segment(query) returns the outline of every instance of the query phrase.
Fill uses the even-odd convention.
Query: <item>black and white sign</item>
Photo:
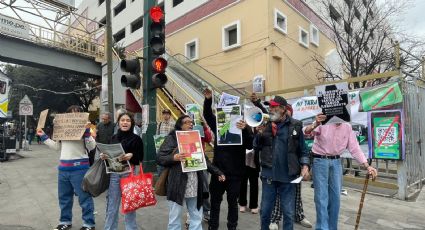
[[[27,115],[32,116],[33,114],[33,105],[31,101],[26,94],[23,99],[20,101],[19,106],[19,115]]]
[[[318,98],[318,102],[321,109],[323,113],[327,116],[327,120],[325,122],[335,123],[346,122],[350,122],[350,116],[347,106],[349,106],[348,101],[348,83],[339,83],[337,84],[326,85],[316,86],[316,94]]]

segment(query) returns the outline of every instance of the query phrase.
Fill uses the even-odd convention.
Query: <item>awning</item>
[[[126,110],[127,110],[134,113],[141,113],[142,111],[142,109],[139,103],[134,96],[132,92],[128,89],[126,91],[126,102],[125,100]]]

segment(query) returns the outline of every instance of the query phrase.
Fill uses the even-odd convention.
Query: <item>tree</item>
[[[341,60],[343,74],[352,77],[356,77],[376,73],[380,73],[395,69],[394,47],[395,43],[395,39],[400,39],[394,25],[390,24],[390,19],[402,12],[408,5],[408,0],[381,0],[379,6],[376,0],[320,0],[315,4],[320,4],[317,8],[322,17],[325,18],[332,31],[334,40],[337,47],[336,51]],[[319,65],[319,75],[322,80],[335,80],[344,78],[340,73],[336,73],[334,66],[327,65],[322,58],[316,56],[313,58]],[[406,37],[399,41],[403,44],[412,44],[412,39]],[[401,56],[401,64],[407,63],[407,56]],[[366,82],[353,84],[355,88],[364,86]],[[378,83],[382,83],[381,79]],[[387,78],[382,81],[387,81]]]
[[[91,103],[100,93],[100,79],[89,76],[78,75],[67,73],[61,71],[38,69],[24,66],[4,65],[4,73],[9,76],[12,80],[9,108],[15,116],[18,114],[19,102],[25,94],[32,100],[34,107],[34,115],[38,115],[43,110],[48,108],[52,112],[63,112],[71,105],[80,105],[84,111],[88,111],[88,108]]]

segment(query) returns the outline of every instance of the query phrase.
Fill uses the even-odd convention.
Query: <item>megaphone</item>
[[[251,108],[246,108],[245,113],[245,120],[248,125],[252,127],[256,127],[262,124],[266,119],[265,119],[267,115],[262,113],[261,109],[257,107],[249,107]]]

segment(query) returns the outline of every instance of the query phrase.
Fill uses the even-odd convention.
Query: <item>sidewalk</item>
[[[48,149],[45,145],[31,145],[32,151],[18,152],[24,158],[0,163],[0,230],[49,230],[58,224],[59,210],[57,196],[57,162],[60,154]],[[361,218],[360,229],[382,230],[401,229],[425,229],[425,192],[423,191],[416,202],[407,202],[367,194]],[[158,204],[154,207],[140,209],[137,213],[137,221],[142,230],[165,230],[167,225],[168,213],[167,201],[163,197],[158,197]],[[341,210],[339,220],[341,230],[354,229],[361,193],[348,189],[348,196],[341,196]],[[313,223],[315,222],[315,213],[313,197],[313,191],[310,187],[310,183],[303,183],[303,197],[304,211],[307,218]],[[250,213],[240,213],[238,229],[259,230],[259,215],[254,215]],[[105,193],[95,199],[96,217],[96,229],[103,229],[105,213]],[[74,205],[74,216],[73,229],[79,229],[81,225],[81,210],[75,198]],[[226,230],[226,205],[223,201],[220,229]],[[120,216],[120,229],[124,229],[122,222],[124,217]],[[297,230],[306,229],[299,225],[295,225]],[[205,223],[203,229],[207,229]]]

